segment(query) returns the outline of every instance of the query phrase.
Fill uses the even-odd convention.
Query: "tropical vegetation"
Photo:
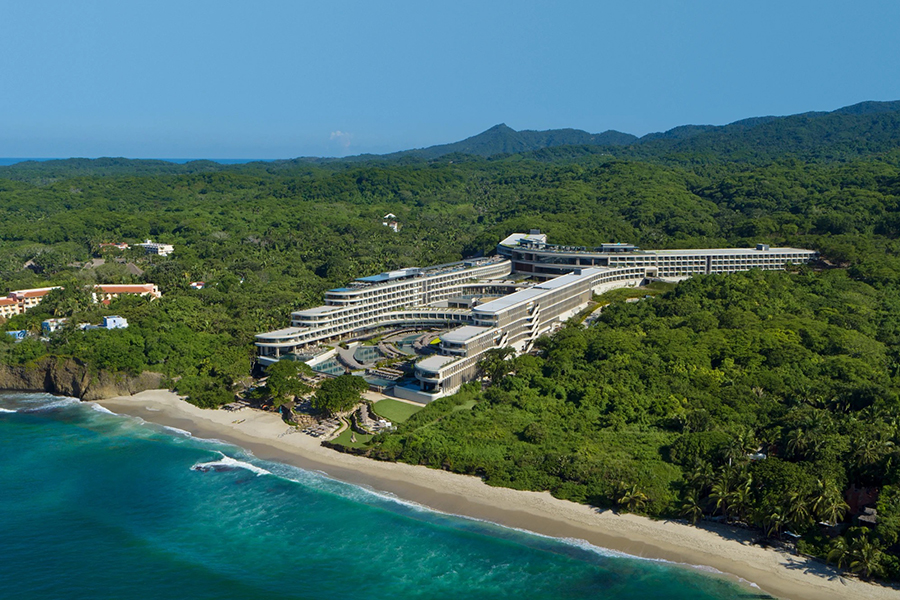
[[[866,577],[898,577],[900,519],[900,405],[900,140],[895,104],[869,104],[831,113],[759,120],[718,128],[684,128],[639,141],[607,136],[609,145],[551,145],[516,154],[371,157],[340,161],[302,160],[227,166],[207,162],[173,165],[159,161],[65,161],[0,168],[0,291],[60,284],[40,306],[3,324],[4,329],[33,332],[24,342],[0,335],[0,363],[29,366],[44,357],[74,357],[95,369],[125,373],[158,372],[199,406],[227,403],[252,371],[254,333],[287,326],[290,311],[321,303],[323,290],[386,269],[440,263],[488,253],[508,233],[539,227],[556,243],[583,245],[625,240],[646,248],[746,246],[761,242],[817,249],[822,264],[789,272],[699,277],[635,303],[616,296],[587,327],[577,322],[540,341],[532,354],[491,353],[483,365],[489,388],[476,383],[413,414],[394,431],[355,444],[372,456],[480,475],[490,484],[551,491],[559,497],[658,516],[739,521],[772,536],[801,535],[800,547]],[[156,282],[164,296],[158,300],[122,297],[107,306],[89,301],[86,284]],[[50,316],[92,323],[111,313],[127,317],[129,329],[83,331],[67,326],[42,341],[39,323]],[[265,393],[277,404],[301,391],[298,366],[271,370]],[[340,378],[318,390],[312,402],[327,412],[339,412],[357,390]],[[877,524],[863,525],[851,514],[850,489],[877,494]],[[139,243],[147,238],[176,245],[174,255],[162,257],[100,245],[112,242]],[[394,213],[402,226],[396,233],[381,224],[384,214]]]

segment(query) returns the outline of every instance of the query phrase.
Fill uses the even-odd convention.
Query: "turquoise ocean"
[[[4,599],[330,599],[478,598],[555,599],[712,599],[765,597],[756,590],[694,568],[625,556],[576,541],[544,537],[472,519],[438,513],[410,503],[291,466],[258,460],[239,448],[213,440],[203,440],[135,418],[112,414],[94,405],[43,394],[4,393],[0,395],[0,597]]]

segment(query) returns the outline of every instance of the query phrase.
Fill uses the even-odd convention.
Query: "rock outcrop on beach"
[[[161,387],[162,375],[158,373],[144,372],[137,376],[121,373],[114,373],[103,371],[96,372],[82,362],[75,359],[64,359],[47,357],[30,364],[19,366],[0,365],[0,389],[28,391],[42,391],[54,394],[70,396],[89,401],[134,394],[142,391]]]

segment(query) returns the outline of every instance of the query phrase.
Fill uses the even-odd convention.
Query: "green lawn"
[[[373,436],[364,434],[356,433],[356,442],[351,442],[351,435],[352,431],[349,427],[331,442],[353,448],[359,448],[364,446]]]
[[[619,301],[623,301],[630,298],[641,298],[644,296],[651,296],[666,292],[674,288],[677,284],[659,281],[654,281],[646,286],[640,287],[631,287],[619,288],[611,290],[599,295],[594,295],[593,300],[602,305]]]
[[[475,406],[476,402],[474,398],[452,408],[454,411],[467,410],[471,410]]]
[[[414,414],[422,409],[423,407],[391,399],[384,399],[375,403],[373,407],[376,414],[394,423],[401,423],[407,420]]]

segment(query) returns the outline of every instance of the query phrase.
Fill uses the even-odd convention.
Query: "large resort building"
[[[696,274],[728,273],[753,269],[784,269],[786,265],[807,263],[818,257],[814,251],[792,248],[772,248],[762,244],[750,249],[702,249],[645,251],[627,244],[604,244],[595,248],[550,245],[543,233],[514,233],[498,244],[496,256],[431,267],[404,269],[358,279],[349,286],[326,292],[326,305],[291,313],[291,327],[255,336],[261,365],[269,365],[283,358],[308,361],[324,343],[357,336],[376,328],[436,328],[451,329],[440,335],[439,352],[414,363],[414,385],[395,385],[394,395],[423,403],[456,391],[462,384],[475,378],[484,353],[492,348],[509,347],[526,352],[537,339],[586,307],[593,294],[624,286],[636,286],[648,279],[680,280]]]

